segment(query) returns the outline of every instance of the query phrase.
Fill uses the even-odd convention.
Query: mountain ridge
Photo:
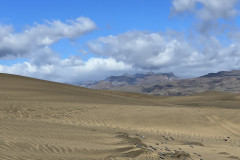
[[[240,92],[240,70],[234,70],[230,71],[222,71],[215,73],[209,73],[205,75],[199,77],[186,79],[181,79],[175,76],[174,73],[155,73],[151,72],[144,74],[127,75],[127,74],[119,76],[111,76],[101,81],[96,82],[85,87],[93,89],[108,90],[113,90],[129,92],[133,92],[149,94],[165,96],[172,96],[189,95],[202,92],[209,91],[216,91],[225,92],[236,93]]]
[[[149,85],[163,83],[177,79],[177,77],[173,74],[175,73],[158,73],[149,72],[145,73],[137,73],[133,75],[125,74],[118,76],[112,76],[108,77],[104,80],[89,82],[87,82],[79,84],[81,86],[93,89],[110,89],[115,87],[134,86],[145,85]]]

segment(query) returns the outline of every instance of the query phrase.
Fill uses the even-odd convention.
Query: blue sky
[[[127,73],[146,72],[150,71],[159,72],[173,72],[180,77],[194,77],[211,72],[215,72],[225,70],[240,69],[240,55],[238,46],[240,42],[239,17],[239,0],[214,0],[210,1],[204,0],[174,0],[170,1],[148,0],[72,0],[53,0],[49,1],[45,0],[37,1],[23,0],[19,1],[15,0],[2,0],[0,3],[0,72],[16,74],[45,79],[62,82],[77,83],[80,81],[104,79],[107,76]]]
[[[32,25],[35,23],[42,23],[47,20],[54,20],[58,19],[64,21],[67,19],[74,19],[81,16],[87,17],[94,21],[98,28],[92,33],[82,36],[84,37],[79,38],[77,42],[73,43],[67,39],[63,39],[52,46],[52,47],[64,57],[69,56],[69,54],[78,54],[79,46],[85,47],[83,46],[87,41],[92,40],[101,36],[116,35],[127,31],[138,30],[144,30],[157,32],[160,31],[164,31],[170,28],[181,30],[183,30],[187,24],[179,20],[177,23],[175,18],[170,18],[170,12],[171,2],[167,1],[149,0],[151,1],[141,0],[123,0],[119,1],[105,0],[84,0],[50,0],[33,1],[27,0],[17,1],[15,0],[1,1],[0,11],[1,15],[0,22],[4,24],[14,25],[16,32],[20,32],[28,25]],[[90,56],[84,56],[83,58],[85,59]]]
[[[54,20],[58,19],[63,21],[67,19],[74,19],[81,16],[88,17],[95,22],[98,28],[93,32],[80,38],[76,41],[72,42],[67,39],[63,39],[51,46],[52,48],[64,58],[70,55],[79,55],[79,47],[85,47],[85,43],[90,40],[103,36],[114,35],[128,31],[135,30],[164,31],[169,28],[173,28],[184,29],[186,24],[187,23],[175,23],[176,19],[170,18],[169,17],[171,2],[169,1],[162,1],[130,0],[117,1],[105,0],[100,1],[98,0],[89,0],[85,1],[73,0],[65,1],[67,0],[47,0],[37,1],[23,0],[21,1],[11,0],[1,2],[0,11],[1,14],[0,23],[3,24],[13,25],[16,32],[20,32],[27,26],[36,23],[42,23],[48,20]],[[95,55],[90,54],[81,56],[85,60]],[[13,64],[13,61],[5,61],[4,64]],[[19,58],[15,61],[18,62]]]
[[[18,29],[20,29],[26,25],[31,24],[34,22],[41,22],[45,20],[49,20],[58,19],[63,20],[70,19],[74,19],[81,16],[88,17],[93,20],[104,33],[109,35],[107,28],[110,26],[113,32],[120,33],[129,30],[137,29],[142,30],[152,30],[157,31],[160,29],[164,29],[168,28],[168,25],[174,24],[168,19],[170,11],[171,3],[170,1],[157,1],[153,0],[148,1],[142,0],[130,0],[132,1],[124,0],[120,1],[102,0],[101,1],[95,0],[82,1],[76,0],[56,0],[46,1],[48,0],[36,1],[24,0],[20,1],[12,0],[7,1],[1,1],[1,7],[0,5],[1,13],[1,23],[13,24]]]

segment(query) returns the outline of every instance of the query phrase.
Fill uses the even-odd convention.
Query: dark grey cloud
[[[188,0],[173,0],[173,5],[171,9],[173,14],[177,15],[185,13],[190,13],[195,16],[198,20],[198,21],[195,26],[197,27],[198,31],[202,33],[203,34],[208,34],[214,32],[219,33],[217,32],[222,32],[219,34],[222,34],[223,30],[227,27],[225,26],[230,24],[228,22],[224,24],[220,23],[219,22],[220,19],[228,21],[231,20],[236,17],[239,13],[239,12],[236,8],[236,6],[239,2],[239,0]]]
[[[172,11],[178,13],[178,14],[181,13],[188,11],[192,12],[192,13],[196,14],[197,17],[204,21],[207,21],[221,18],[226,19],[236,16],[238,13],[237,9],[235,8],[237,3],[240,1],[238,0],[193,0],[173,0],[172,5],[173,3],[172,10]],[[197,5],[201,5],[200,7]]]

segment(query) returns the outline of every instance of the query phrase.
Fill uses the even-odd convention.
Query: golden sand
[[[240,160],[240,94],[232,94],[212,92],[204,93],[191,96],[175,97],[158,97],[139,94],[109,91],[97,91],[69,85],[4,74],[0,74],[0,160],[77,160],[81,159],[85,160],[90,159],[139,159],[143,160],[152,159],[163,159],[222,160],[227,160],[231,159]]]

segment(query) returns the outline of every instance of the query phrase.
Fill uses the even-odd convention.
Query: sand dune
[[[97,91],[69,85],[39,80],[12,75],[0,74],[0,160],[47,160],[112,159],[138,159],[142,160],[151,159],[194,159],[215,160],[240,159],[240,94],[228,94],[216,92],[211,92],[182,97],[160,97],[131,93],[112,91]]]

